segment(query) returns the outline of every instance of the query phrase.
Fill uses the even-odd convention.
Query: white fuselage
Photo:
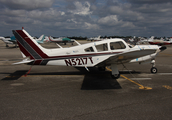
[[[158,46],[154,45],[138,45],[132,48],[129,47],[126,43],[126,42],[121,39],[108,39],[110,40],[96,42],[72,47],[68,48],[63,48],[47,50],[48,49],[44,50],[46,54],[50,57],[56,56],[60,56],[58,60],[52,60],[47,63],[47,65],[60,65],[65,66],[84,67],[92,67],[97,65],[97,64],[102,62],[113,56],[130,51],[132,52],[133,51],[140,50],[140,51],[148,49],[158,49]],[[154,58],[157,53],[152,53],[154,54],[147,55],[143,57],[140,57],[136,59],[130,60],[131,59],[125,61],[127,62],[140,62],[152,59],[153,58]],[[112,50],[110,47],[110,43],[112,43],[113,42],[122,42],[125,46],[125,48],[121,49],[116,49]],[[106,50],[99,50],[99,45],[103,45],[101,44],[107,44],[107,46]],[[91,51],[86,51],[86,49],[92,47],[93,50]],[[112,61],[110,63],[106,62],[107,65],[110,64],[108,65],[112,64]],[[117,64],[119,63],[115,61],[113,62],[114,64],[117,63]],[[139,53],[137,54],[141,54],[143,53]],[[144,52],[143,54],[145,54]],[[134,54],[133,55],[134,57]],[[63,59],[60,59],[61,58]]]

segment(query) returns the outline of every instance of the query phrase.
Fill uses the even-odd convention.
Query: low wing
[[[117,54],[115,54],[111,56],[102,62],[96,65],[99,65],[97,66],[105,65],[118,64],[130,62],[131,60],[136,59],[140,57],[141,57],[152,54],[156,52],[156,49],[150,49],[142,50],[138,49],[140,50],[133,50],[127,51]]]

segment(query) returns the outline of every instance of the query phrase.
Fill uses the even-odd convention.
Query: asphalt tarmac
[[[84,69],[80,69],[71,67],[53,66],[33,66],[30,72],[27,76],[24,76],[31,67],[27,65],[13,65],[11,64],[22,60],[20,50],[12,45],[8,48],[6,48],[4,43],[0,40],[0,120],[96,120],[144,120],[142,119],[151,120],[172,120],[172,51],[172,46],[168,46],[166,50],[160,53],[156,58],[156,66],[158,69],[158,74],[151,74],[150,72],[151,64],[126,64],[128,71],[120,65],[119,68],[121,74],[120,78],[116,80],[111,78],[110,73],[108,70],[101,72],[96,69],[90,69],[90,73]],[[42,45],[47,48],[57,47],[54,43],[48,43]],[[151,89],[140,89],[140,85],[146,87]]]

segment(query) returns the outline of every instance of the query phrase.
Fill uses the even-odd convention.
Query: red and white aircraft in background
[[[157,69],[155,67],[155,56],[156,56],[158,52],[162,51],[167,48],[165,47],[160,47],[156,45],[137,45],[132,48],[128,46],[128,45],[124,40],[116,38],[117,39],[112,39],[84,44],[78,44],[78,46],[68,47],[70,48],[64,48],[48,49],[44,48],[40,45],[23,29],[21,30],[13,30],[13,33],[15,36],[20,49],[25,59],[23,61],[13,64],[20,64],[24,63],[30,65],[57,65],[66,66],[81,67],[85,67],[88,71],[88,67],[95,67],[104,68],[107,66],[111,66],[112,72],[112,76],[113,78],[117,78],[119,77],[119,73],[117,65],[131,62],[138,62],[140,63],[149,61],[153,66],[151,70],[152,74],[157,72]]]
[[[168,40],[152,40],[154,41],[149,41],[148,40],[149,44],[154,45],[160,45],[158,46],[167,45],[171,45],[172,43],[172,41]]]
[[[151,38],[139,41],[139,42],[143,42],[141,43],[146,42],[147,42],[152,45],[157,45],[161,46],[164,45],[168,45],[172,44],[172,39],[171,38],[169,39],[164,40],[163,38],[159,39],[154,39],[154,36],[151,37]]]

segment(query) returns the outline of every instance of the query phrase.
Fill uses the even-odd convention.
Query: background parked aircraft
[[[17,46],[17,42],[15,36],[13,36],[9,38],[1,37],[0,36],[0,40],[2,40],[6,45],[6,47],[9,47],[8,44],[15,44],[15,46]]]
[[[48,39],[49,37],[49,41],[57,43],[64,43],[66,46],[66,43],[72,43],[72,45],[74,41],[75,40],[64,37],[60,37],[55,39],[53,37],[49,36]]]
[[[45,35],[41,35],[38,39],[34,39],[38,42],[37,43],[41,44],[44,43]]]
[[[160,46],[164,45],[168,45],[172,44],[172,40],[170,39],[166,40],[162,38],[160,39],[155,39],[151,41],[147,41],[150,43],[148,44],[155,45],[160,45]]]
[[[88,40],[93,41],[99,41],[103,39],[99,38],[102,36],[97,36],[99,37],[94,37],[88,38]]]

